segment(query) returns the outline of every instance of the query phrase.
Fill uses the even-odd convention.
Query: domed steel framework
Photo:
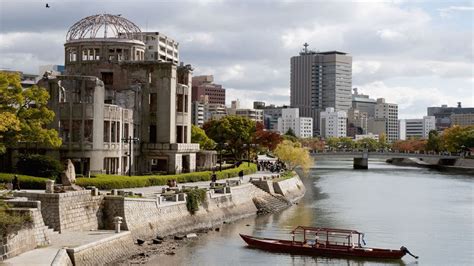
[[[102,14],[98,14],[84,18],[74,24],[68,31],[66,37],[68,41],[80,39],[91,38],[121,38],[132,39],[132,34],[135,33],[141,32],[140,28],[132,22],[124,18],[120,15]],[[99,31],[99,30],[103,29],[104,36],[97,36]]]

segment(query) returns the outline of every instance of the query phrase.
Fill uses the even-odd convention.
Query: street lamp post
[[[222,158],[223,154],[222,153],[223,149],[227,146],[227,143],[218,143],[219,152],[219,156],[220,160],[219,161],[219,171],[222,171]]]
[[[132,157],[131,153],[132,151],[132,147],[133,143],[137,143],[139,142],[139,138],[133,138],[130,136],[127,138],[122,138],[122,142],[130,144],[129,145],[129,150],[128,154],[129,160],[129,171],[128,169],[129,176],[131,176],[132,162]]]

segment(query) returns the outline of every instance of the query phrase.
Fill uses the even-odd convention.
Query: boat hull
[[[315,256],[338,257],[347,257],[373,259],[386,259],[393,260],[400,259],[406,254],[400,250],[396,250],[373,248],[354,248],[346,246],[339,246],[334,245],[330,246],[315,246],[305,245],[301,242],[265,238],[261,238],[240,234],[243,240],[251,247],[276,252],[298,254]]]

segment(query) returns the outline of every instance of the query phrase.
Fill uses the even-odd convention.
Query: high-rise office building
[[[192,82],[192,101],[198,101],[204,96],[208,96],[208,102],[212,104],[221,104],[225,105],[226,90],[221,85],[213,83],[214,79],[212,75],[204,75],[202,76],[197,76],[193,77]]]
[[[393,142],[398,140],[399,131],[398,110],[398,104],[386,103],[384,98],[379,98],[375,107],[375,114],[374,118],[369,119],[368,124],[368,131],[380,135],[384,133],[388,142]]]
[[[291,58],[290,104],[293,108],[299,108],[300,112],[300,116],[313,118],[313,131],[314,135],[320,135],[320,112],[325,110],[328,106],[334,108],[338,111],[347,111],[352,105],[351,85],[352,83],[352,57],[345,53],[337,51],[321,52],[315,52],[307,49],[307,43],[305,47],[299,55]]]

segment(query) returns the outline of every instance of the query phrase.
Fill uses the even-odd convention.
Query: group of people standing
[[[278,160],[274,161],[259,161],[257,164],[257,170],[260,171],[269,171],[273,173],[279,173],[283,170],[286,170],[286,166],[285,165],[282,161]]]

